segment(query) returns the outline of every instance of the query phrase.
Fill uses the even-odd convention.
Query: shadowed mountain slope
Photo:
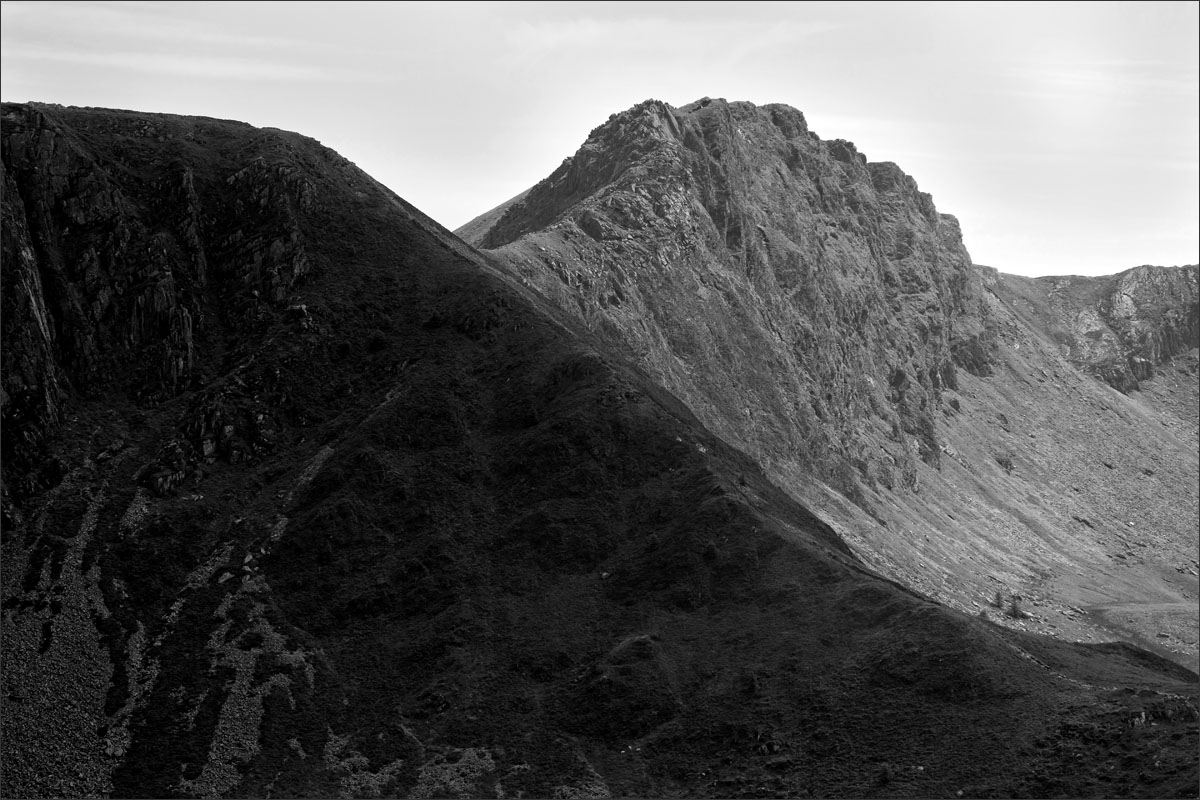
[[[1197,268],[1140,267],[1110,278],[1019,278],[972,265],[956,224],[893,163],[871,163],[848,142],[817,138],[796,109],[706,99],[678,109],[653,100],[613,116],[546,180],[460,230],[508,273],[537,289],[630,356],[685,402],[709,428],[759,461],[773,480],[835,527],[866,562],[881,572],[966,611],[980,611],[999,594],[1023,602],[1031,617],[1004,623],[1088,642],[1130,637],[1194,669],[1197,665],[1197,453],[1192,398],[1196,398]]]
[[[1061,643],[997,626],[935,603],[867,569],[835,532],[611,347],[328,149],[299,135],[210,119],[44,106],[3,106],[3,275],[3,791],[6,796],[398,796],[429,797],[1126,795],[1188,796],[1196,790],[1196,675],[1141,649]],[[937,407],[913,401],[911,419]]]

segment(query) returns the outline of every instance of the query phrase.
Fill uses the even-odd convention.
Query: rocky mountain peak
[[[698,403],[706,422],[763,457],[821,466],[826,475],[857,473],[888,484],[911,482],[913,459],[936,463],[940,456],[932,425],[942,386],[954,386],[957,368],[987,372],[987,336],[980,288],[955,219],[937,212],[930,197],[893,163],[872,164],[845,140],[823,141],[809,129],[802,113],[787,106],[705,99],[677,109],[652,100],[609,118],[558,170],[504,210],[492,227],[473,236],[476,244],[493,250],[513,270],[567,307],[578,303],[587,319],[644,354],[673,390]],[[889,432],[890,444],[880,447],[859,425],[867,417]]]
[[[573,157],[566,158],[559,167],[508,209],[486,235],[487,247],[498,247],[532,231],[554,222],[561,210],[572,206],[599,190],[621,179],[632,169],[644,175],[649,168],[662,169],[670,159],[669,145],[677,142],[680,127],[671,108],[658,100],[648,100],[628,110],[613,115],[603,124],[594,129]]]

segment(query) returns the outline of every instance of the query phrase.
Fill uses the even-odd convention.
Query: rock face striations
[[[1127,396],[1159,376],[1194,398],[1195,373],[1180,361],[1198,345],[1197,268],[1141,267],[1110,278],[1017,278],[972,265],[953,217],[938,213],[929,197],[893,163],[871,163],[847,141],[819,139],[796,109],[706,99],[678,109],[653,100],[613,116],[546,180],[459,230],[504,269],[582,319],[595,333],[627,352],[689,405],[707,426],[757,459],[778,483],[834,524],[871,566],[965,610],[976,610],[998,590],[1036,600],[1070,619],[1068,635],[1106,638],[1129,633],[1090,625],[1078,608],[1129,602],[1172,603],[1172,624],[1144,623],[1144,642],[1195,668],[1197,653],[1194,569],[1197,463],[1180,397]],[[1140,522],[1149,529],[1132,544],[1124,534]],[[1036,622],[1044,632],[1063,634],[1045,617]],[[1116,397],[1092,375],[1126,394]],[[1096,409],[1113,415],[1097,426]]]
[[[654,100],[614,116],[591,134],[577,154],[511,206],[485,231],[469,225],[460,232],[567,309],[574,306],[593,329],[627,346],[715,430],[781,470],[814,472],[852,496],[858,480],[890,487],[914,486],[918,461],[936,465],[941,457],[934,426],[943,404],[942,388],[955,388],[959,369],[987,374],[989,341],[981,288],[953,217],[939,213],[913,180],[892,163],[871,164],[846,141],[823,142],[809,130],[802,114],[791,107],[704,100],[677,110]]]
[[[4,114],[4,403],[3,424],[22,435],[4,437],[5,484],[17,500],[61,477],[62,466],[45,460],[44,440],[62,421],[62,402],[67,393],[93,397],[113,394],[151,405],[205,385],[205,375],[238,355],[241,334],[255,330],[270,313],[285,313],[289,297],[310,267],[296,215],[309,205],[314,188],[293,166],[270,164],[261,155],[220,179],[221,189],[201,200],[195,185],[215,181],[196,155],[242,145],[234,133],[251,136],[250,126],[174,118],[140,118],[135,124],[92,114],[73,127],[37,110],[14,106]],[[209,457],[238,458],[241,452],[266,444],[270,436],[252,407],[227,408],[214,396],[188,443]],[[147,472],[147,484],[160,494],[185,477],[177,470]],[[91,148],[100,141],[112,152],[101,157]],[[156,154],[142,163],[137,156],[152,147]]]
[[[1055,642],[953,610],[872,571],[837,532],[646,373],[648,367],[707,415],[734,409],[723,430],[783,459],[755,425],[809,444],[804,462],[905,485],[904,471],[951,459],[930,445],[952,399],[971,412],[963,384],[1001,366],[1011,328],[987,326],[996,290],[969,265],[953,230],[898,172],[875,175],[843,145],[841,162],[798,147],[819,180],[761,173],[783,195],[811,182],[836,210],[861,205],[861,222],[899,247],[884,269],[842,226],[769,214],[743,197],[739,151],[714,103],[712,130],[654,105],[634,114],[645,141],[626,136],[625,163],[596,146],[594,169],[570,168],[502,219],[494,239],[564,271],[553,303],[521,282],[521,261],[487,259],[325,147],[296,134],[210,119],[33,105],[3,106],[3,560],[1,564],[4,738],[0,739],[0,780],[4,796],[413,797],[1184,795],[1196,788],[1197,676],[1133,645]],[[715,176],[699,196],[669,162],[566,226],[547,197],[586,199],[677,145]],[[779,389],[772,371],[750,393],[741,372],[709,378],[700,357],[726,349],[767,369],[781,365],[768,320],[805,370]],[[799,312],[802,297],[847,340],[839,367],[829,333]],[[802,117],[779,109],[780,141],[803,136]],[[895,460],[860,454],[873,424]],[[665,219],[695,221],[695,231],[649,240]],[[711,307],[743,315],[745,332],[716,324]],[[637,311],[647,315],[642,338],[629,333]],[[685,248],[703,266],[686,279]],[[775,255],[797,272],[777,277]]]
[[[1054,277],[1036,279],[1037,286],[1045,295],[1054,315],[1062,322],[1054,330],[1070,360],[1125,393],[1139,389],[1141,382],[1154,378],[1161,363],[1200,346],[1200,267],[1194,265],[1180,269],[1141,266],[1107,278]]]

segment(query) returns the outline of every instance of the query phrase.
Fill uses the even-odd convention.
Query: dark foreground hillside
[[[512,287],[466,246],[332,152],[303,136],[223,121],[102,110],[6,105],[3,111],[3,796],[491,797],[720,796],[1196,796],[1197,676],[1133,646],[1068,644],[1009,630],[944,607],[868,571],[829,527],[771,483],[753,461],[709,433],[675,398],[527,290]]]

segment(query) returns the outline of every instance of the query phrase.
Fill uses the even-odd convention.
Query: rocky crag
[[[481,231],[471,224],[459,232],[568,309],[574,305],[591,327],[626,345],[693,406],[716,431],[747,445],[763,462],[815,471],[851,495],[859,478],[890,487],[914,485],[917,463],[941,461],[934,430],[943,387],[955,388],[959,369],[987,372],[988,337],[981,289],[953,217],[937,213],[930,198],[893,164],[870,164],[848,141],[821,142],[795,108],[704,100],[678,110],[652,100],[614,117],[593,132],[579,152]]]
[[[0,779],[4,796],[409,797],[1194,795],[1197,677],[1174,663],[1127,644],[1085,645],[1032,636],[949,608],[873,572],[833,529],[609,343],[326,148],[299,135],[212,119],[7,103],[3,108],[3,561],[1,565],[4,705]],[[989,332],[955,323],[902,362],[912,396],[895,421],[915,430],[940,401],[924,387],[981,364]],[[983,294],[965,261],[955,300],[969,312]],[[854,452],[831,438],[828,453]]]
[[[773,479],[829,519],[873,567],[965,610],[981,610],[997,592],[1045,607],[1027,624],[1054,635],[1101,639],[1130,633],[1101,625],[1088,610],[1116,603],[1171,604],[1170,620],[1139,621],[1143,642],[1196,668],[1196,451],[1179,416],[1186,402],[1159,409],[1133,393],[1162,373],[1194,395],[1195,376],[1170,365],[1194,351],[1198,342],[1197,268],[1139,268],[1111,278],[1022,279],[973,266],[956,224],[893,163],[871,163],[847,141],[819,139],[796,109],[706,99],[678,109],[653,100],[613,116],[547,179],[457,231],[490,254],[497,266],[553,300],[614,346],[621,347],[688,404],[707,426],[757,459]],[[1113,420],[1096,426],[1096,409],[1103,409]]]
[[[1194,266],[1176,269],[1143,266],[1109,277],[1051,277],[1035,279],[1034,283],[1049,309],[1040,311],[1046,328],[1063,349],[1071,362],[1126,394],[1141,389],[1141,382],[1154,379],[1163,363],[1200,346],[1200,292],[1197,285],[1200,268]]]

